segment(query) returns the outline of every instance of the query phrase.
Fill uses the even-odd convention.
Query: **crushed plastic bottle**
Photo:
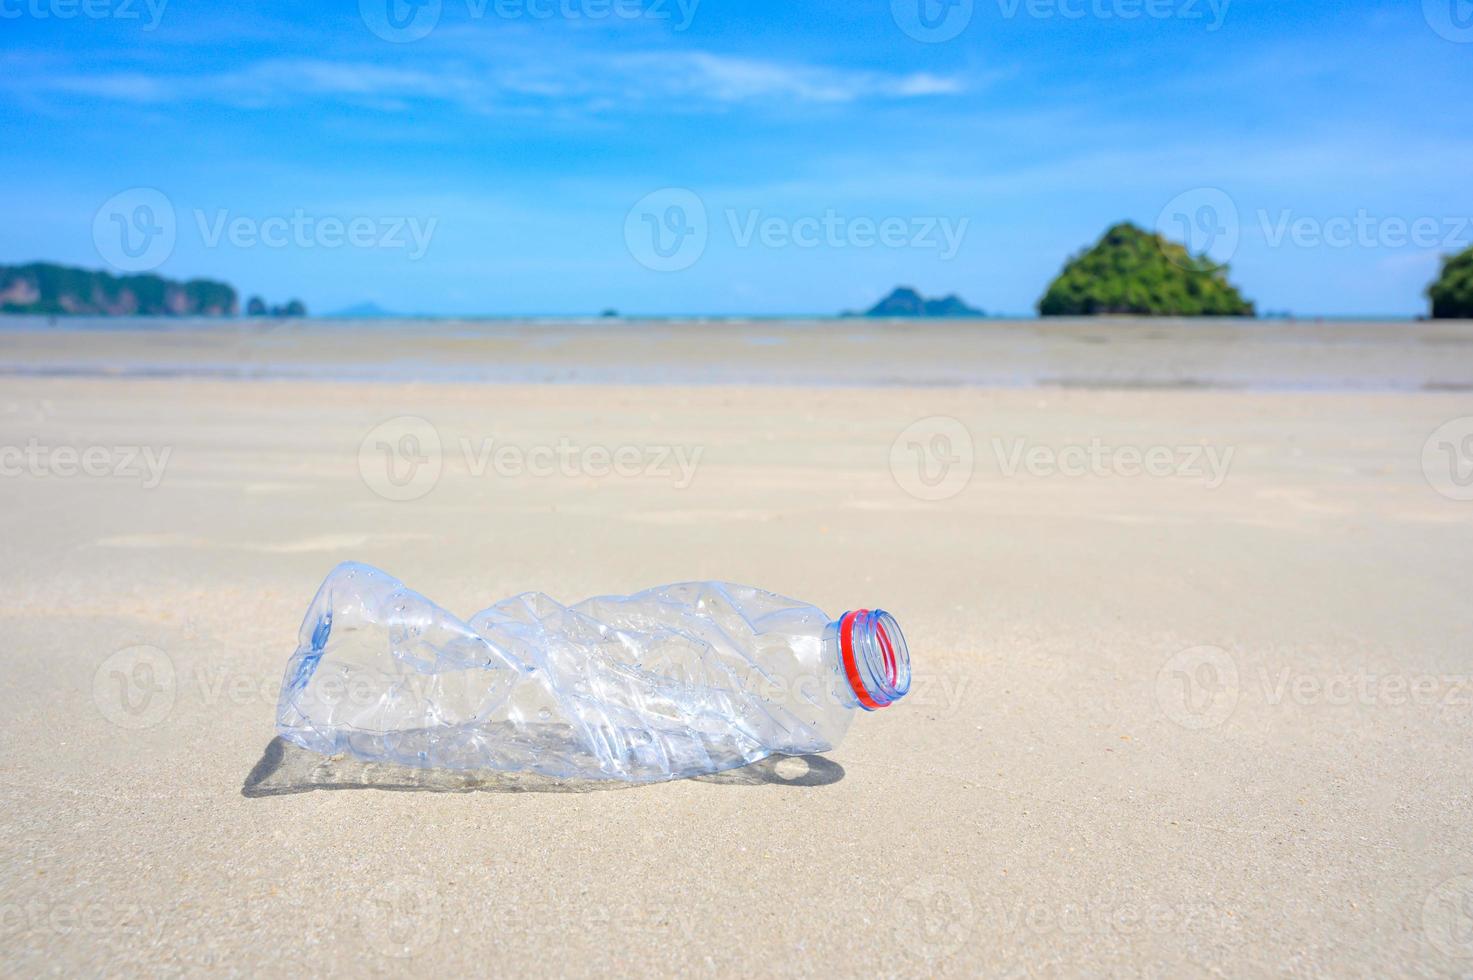
[[[509,598],[463,621],[380,570],[347,562],[330,573],[310,605],[283,682],[276,719],[280,735],[306,749],[421,767],[529,771],[556,777],[654,782],[748,765],[775,753],[796,755],[828,751],[842,739],[857,709],[878,710],[905,696],[910,686],[910,656],[899,626],[887,612],[859,610],[833,620],[816,607],[758,589],[719,582],[669,585],[625,597],[597,597],[567,607],[538,592]]]

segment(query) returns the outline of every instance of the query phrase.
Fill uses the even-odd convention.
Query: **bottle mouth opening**
[[[894,617],[883,610],[859,610],[846,613],[840,620],[839,631],[841,658],[846,676],[861,706],[868,710],[876,710],[888,706],[902,697],[909,691],[911,680],[910,654],[903,635]]]

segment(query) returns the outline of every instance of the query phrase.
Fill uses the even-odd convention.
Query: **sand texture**
[[[0,445],[36,450],[0,479],[2,952],[9,976],[153,973],[576,975],[1451,975],[1473,967],[1473,836],[1468,785],[1473,752],[1473,504],[1437,490],[1423,463],[1433,430],[1473,411],[1467,394],[920,387],[485,385],[12,377],[1,381]],[[883,605],[907,630],[918,683],[899,706],[857,719],[846,743],[824,758],[775,760],[715,777],[637,788],[594,788],[526,778],[424,773],[312,756],[272,740],[276,691],[304,608],[326,571],[348,557],[376,564],[461,613],[531,588],[568,600],[694,578],[741,581],[807,599],[832,612]],[[393,474],[377,446],[409,433],[428,467]],[[592,447],[638,447],[638,472],[609,474]],[[538,447],[562,447],[572,465],[534,474]],[[57,447],[101,448],[90,476]],[[500,465],[478,454],[487,442],[512,449]],[[1129,448],[1170,463],[1150,476]],[[8,337],[8,363],[35,350]]]

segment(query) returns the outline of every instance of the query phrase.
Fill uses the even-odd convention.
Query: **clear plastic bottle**
[[[463,621],[374,567],[346,562],[328,575],[307,612],[278,700],[279,734],[308,750],[423,767],[533,771],[547,776],[642,781],[671,779],[742,766],[770,755],[823,752],[839,743],[857,709],[876,710],[904,697],[910,686],[910,656],[899,627],[885,611],[856,610],[833,621],[816,607],[758,589],[719,582],[669,585],[625,597],[597,597],[566,607],[538,592],[509,598]]]

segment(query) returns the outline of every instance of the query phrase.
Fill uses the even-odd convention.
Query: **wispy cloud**
[[[653,100],[681,100],[690,108],[764,102],[843,103],[880,99],[896,100],[957,95],[966,89],[961,79],[928,73],[897,73],[829,67],[737,57],[699,51],[626,54],[584,54],[558,60],[555,72],[527,53],[513,61],[500,54],[493,61],[427,62],[422,67],[392,68],[369,62],[307,58],[261,60],[235,70],[197,74],[153,73],[138,70],[83,72],[71,70],[30,72],[23,78],[11,74],[11,87],[23,87],[33,97],[47,92],[140,104],[214,102],[268,109],[309,101],[339,102],[393,111],[436,101],[479,111],[532,102],[605,108],[613,101],[628,108]]]
[[[960,80],[924,73],[899,74],[827,68],[725,56],[700,51],[626,56],[616,61],[625,76],[652,80],[657,91],[729,103],[763,99],[794,99],[806,102],[849,102],[870,98],[903,98],[934,95],[955,95],[965,90]]]

